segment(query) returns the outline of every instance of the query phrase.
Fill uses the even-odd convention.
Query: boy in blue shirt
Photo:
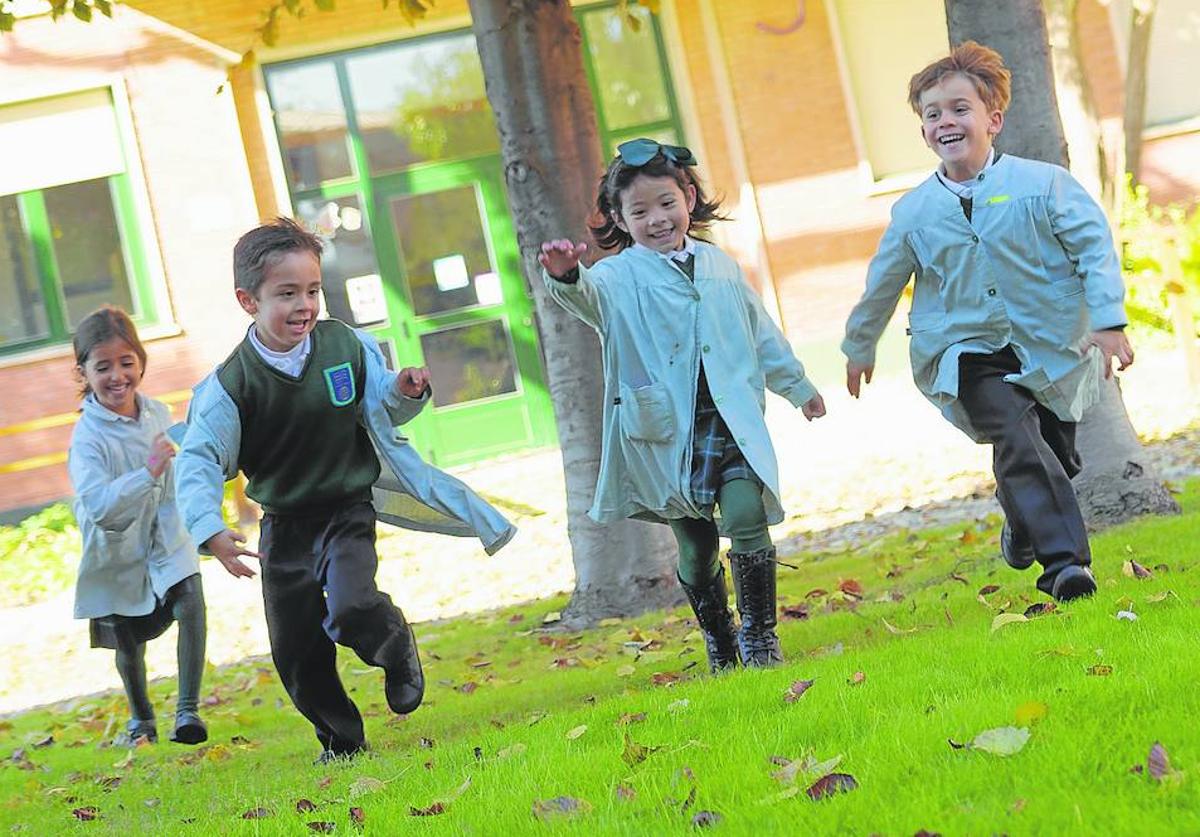
[[[430,399],[428,370],[409,368],[390,374],[374,339],[334,319],[320,320],[322,241],[289,219],[281,218],[247,232],[234,248],[235,291],[240,305],[254,320],[245,338],[222,365],[196,387],[189,410],[188,427],[176,464],[177,496],[191,538],[235,576],[254,576],[242,556],[260,559],[265,610],[273,660],[291,700],[312,725],[324,749],[320,761],[355,755],[366,747],[361,715],[343,688],[336,669],[336,643],[349,647],[367,664],[384,668],[387,705],[396,713],[411,713],[422,701],[424,681],[413,633],[400,609],[376,585],[375,525],[378,517],[412,528],[479,537],[489,555],[505,545],[516,529],[461,482],[427,465],[392,429],[414,417]],[[243,535],[227,528],[221,516],[222,484],[242,470],[248,478],[247,492],[264,510],[257,553],[245,548]],[[403,512],[378,516],[373,501],[394,502],[377,490],[382,467]]]
[[[891,222],[869,267],[865,293],[849,317],[842,349],[847,358],[847,389],[857,399],[863,380],[871,382],[876,344],[911,276],[916,276],[909,325],[914,382],[948,419],[977,442],[993,444],[997,495],[1006,517],[1000,544],[1006,562],[1020,570],[1041,563],[1037,587],[1061,602],[1092,594],[1096,588],[1084,521],[1070,480],[1081,468],[1075,445],[1076,422],[1099,395],[1099,375],[1111,376],[1114,357],[1123,371],[1133,362],[1133,351],[1124,333],[1123,281],[1108,224],[1100,207],[1063,167],[998,153],[992,146],[1010,100],[1010,75],[998,52],[968,41],[911,78],[908,101],[921,120],[922,139],[942,159],[938,171],[894,205]]]

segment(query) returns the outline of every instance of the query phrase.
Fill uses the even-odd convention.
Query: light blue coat
[[[68,470],[75,493],[73,508],[82,536],[83,545],[74,605],[74,618],[93,618],[111,615],[136,616],[149,614],[171,586],[199,571],[197,553],[176,508],[172,464],[156,479],[146,467],[153,439],[173,423],[167,406],[137,393],[139,415],[135,420],[107,410],[90,393],[81,404],[82,414],[73,432],[68,455]]]
[[[374,339],[357,329],[355,333],[366,350],[366,389],[360,408],[360,422],[365,426],[381,462],[382,474],[374,489],[374,500],[379,519],[405,528],[479,538],[488,554],[493,554],[511,540],[517,529],[461,481],[427,464],[393,428],[414,418],[429,400],[429,393],[419,400],[396,395],[394,384],[397,375],[389,371]],[[202,544],[227,527],[221,515],[224,482],[236,476],[242,426],[236,405],[213,372],[195,388],[188,415],[188,427],[176,464],[176,487],[185,523],[196,544]]]
[[[782,521],[777,461],[764,418],[766,387],[799,407],[818,394],[785,338],[767,314],[758,295],[747,285],[735,261],[714,245],[696,241],[694,284],[678,266],[651,250],[635,246],[598,262],[590,269],[581,266],[578,283],[561,283],[543,271],[545,283],[555,300],[601,335],[604,377],[602,448],[600,470],[590,517],[601,523],[633,516],[664,519],[706,516],[691,498],[690,481],[696,389],[701,357],[715,405],[752,469],[764,484],[763,497],[769,524]]]
[[[894,205],[891,221],[868,270],[865,292],[848,319],[842,350],[853,363],[874,364],[875,346],[911,276],[916,276],[909,324],[912,371],[917,386],[952,422],[975,440],[980,441],[958,399],[958,364],[963,353],[991,353],[1011,344],[1021,363],[1021,372],[1005,379],[1030,391],[1036,399],[1064,421],[1077,421],[1097,397],[1103,357],[1095,347],[1079,350],[1090,331],[1125,325],[1124,285],[1105,213],[1068,171],[1058,166],[1004,154],[976,178],[971,222],[967,221],[958,198],[932,175]]]

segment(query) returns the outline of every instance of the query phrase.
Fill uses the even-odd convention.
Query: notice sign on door
[[[442,292],[446,292],[466,288],[470,282],[467,266],[465,259],[460,253],[436,259],[432,263],[437,288]]]
[[[387,319],[387,312],[381,277],[375,274],[347,278],[345,285],[349,305],[356,325],[361,325],[380,322]]]

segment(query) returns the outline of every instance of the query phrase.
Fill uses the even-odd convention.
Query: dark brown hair
[[[244,234],[235,245],[233,253],[233,264],[235,288],[246,291],[257,297],[258,291],[265,277],[266,270],[275,265],[289,252],[310,252],[320,261],[324,246],[319,237],[306,229],[294,219],[279,217],[257,227]]]
[[[589,226],[598,245],[605,250],[622,250],[634,243],[630,234],[618,226],[616,219],[621,213],[621,195],[638,176],[673,178],[685,193],[689,185],[696,189],[696,203],[690,214],[689,234],[705,233],[714,221],[727,219],[720,211],[720,200],[707,197],[692,167],[679,165],[663,156],[660,152],[642,166],[633,166],[624,162],[620,156],[615,157],[600,180],[594,221]]]
[[[140,360],[143,378],[147,364],[147,353],[137,334],[136,328],[126,312],[116,306],[105,305],[85,317],[77,326],[73,339],[73,347],[79,375],[83,377],[82,371],[92,351],[95,347],[117,337],[128,345]],[[90,386],[84,377],[82,385],[81,395],[85,396],[91,392]]]
[[[949,75],[960,74],[969,79],[989,112],[997,111],[1006,112],[1011,100],[1011,72],[1005,67],[1002,56],[996,51],[973,41],[966,41],[953,49],[948,56],[930,64],[912,77],[909,84],[908,102],[915,112],[920,115],[920,97],[928,89],[938,84]]]

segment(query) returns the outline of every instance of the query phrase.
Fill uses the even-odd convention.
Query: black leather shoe
[[[1006,563],[1015,569],[1022,570],[1029,568],[1035,561],[1035,555],[1031,544],[1023,538],[1017,538],[1007,520],[1003,523],[1000,539],[1000,546],[1002,555]]]
[[[710,671],[714,673],[736,667],[741,660],[731,612],[728,606],[728,595],[723,566],[708,584],[692,586],[680,581],[695,615],[704,640]]]
[[[1096,581],[1088,568],[1080,565],[1069,565],[1058,573],[1053,582],[1051,594],[1058,602],[1066,602],[1094,594],[1097,588]]]
[[[196,711],[180,711],[175,714],[175,724],[169,739],[173,742],[192,745],[202,743],[208,739],[207,727]]]
[[[381,661],[385,671],[385,694],[390,710],[397,714],[409,714],[417,708],[423,700],[424,680],[414,635],[410,626],[405,622],[402,630],[390,640],[383,650]]]

